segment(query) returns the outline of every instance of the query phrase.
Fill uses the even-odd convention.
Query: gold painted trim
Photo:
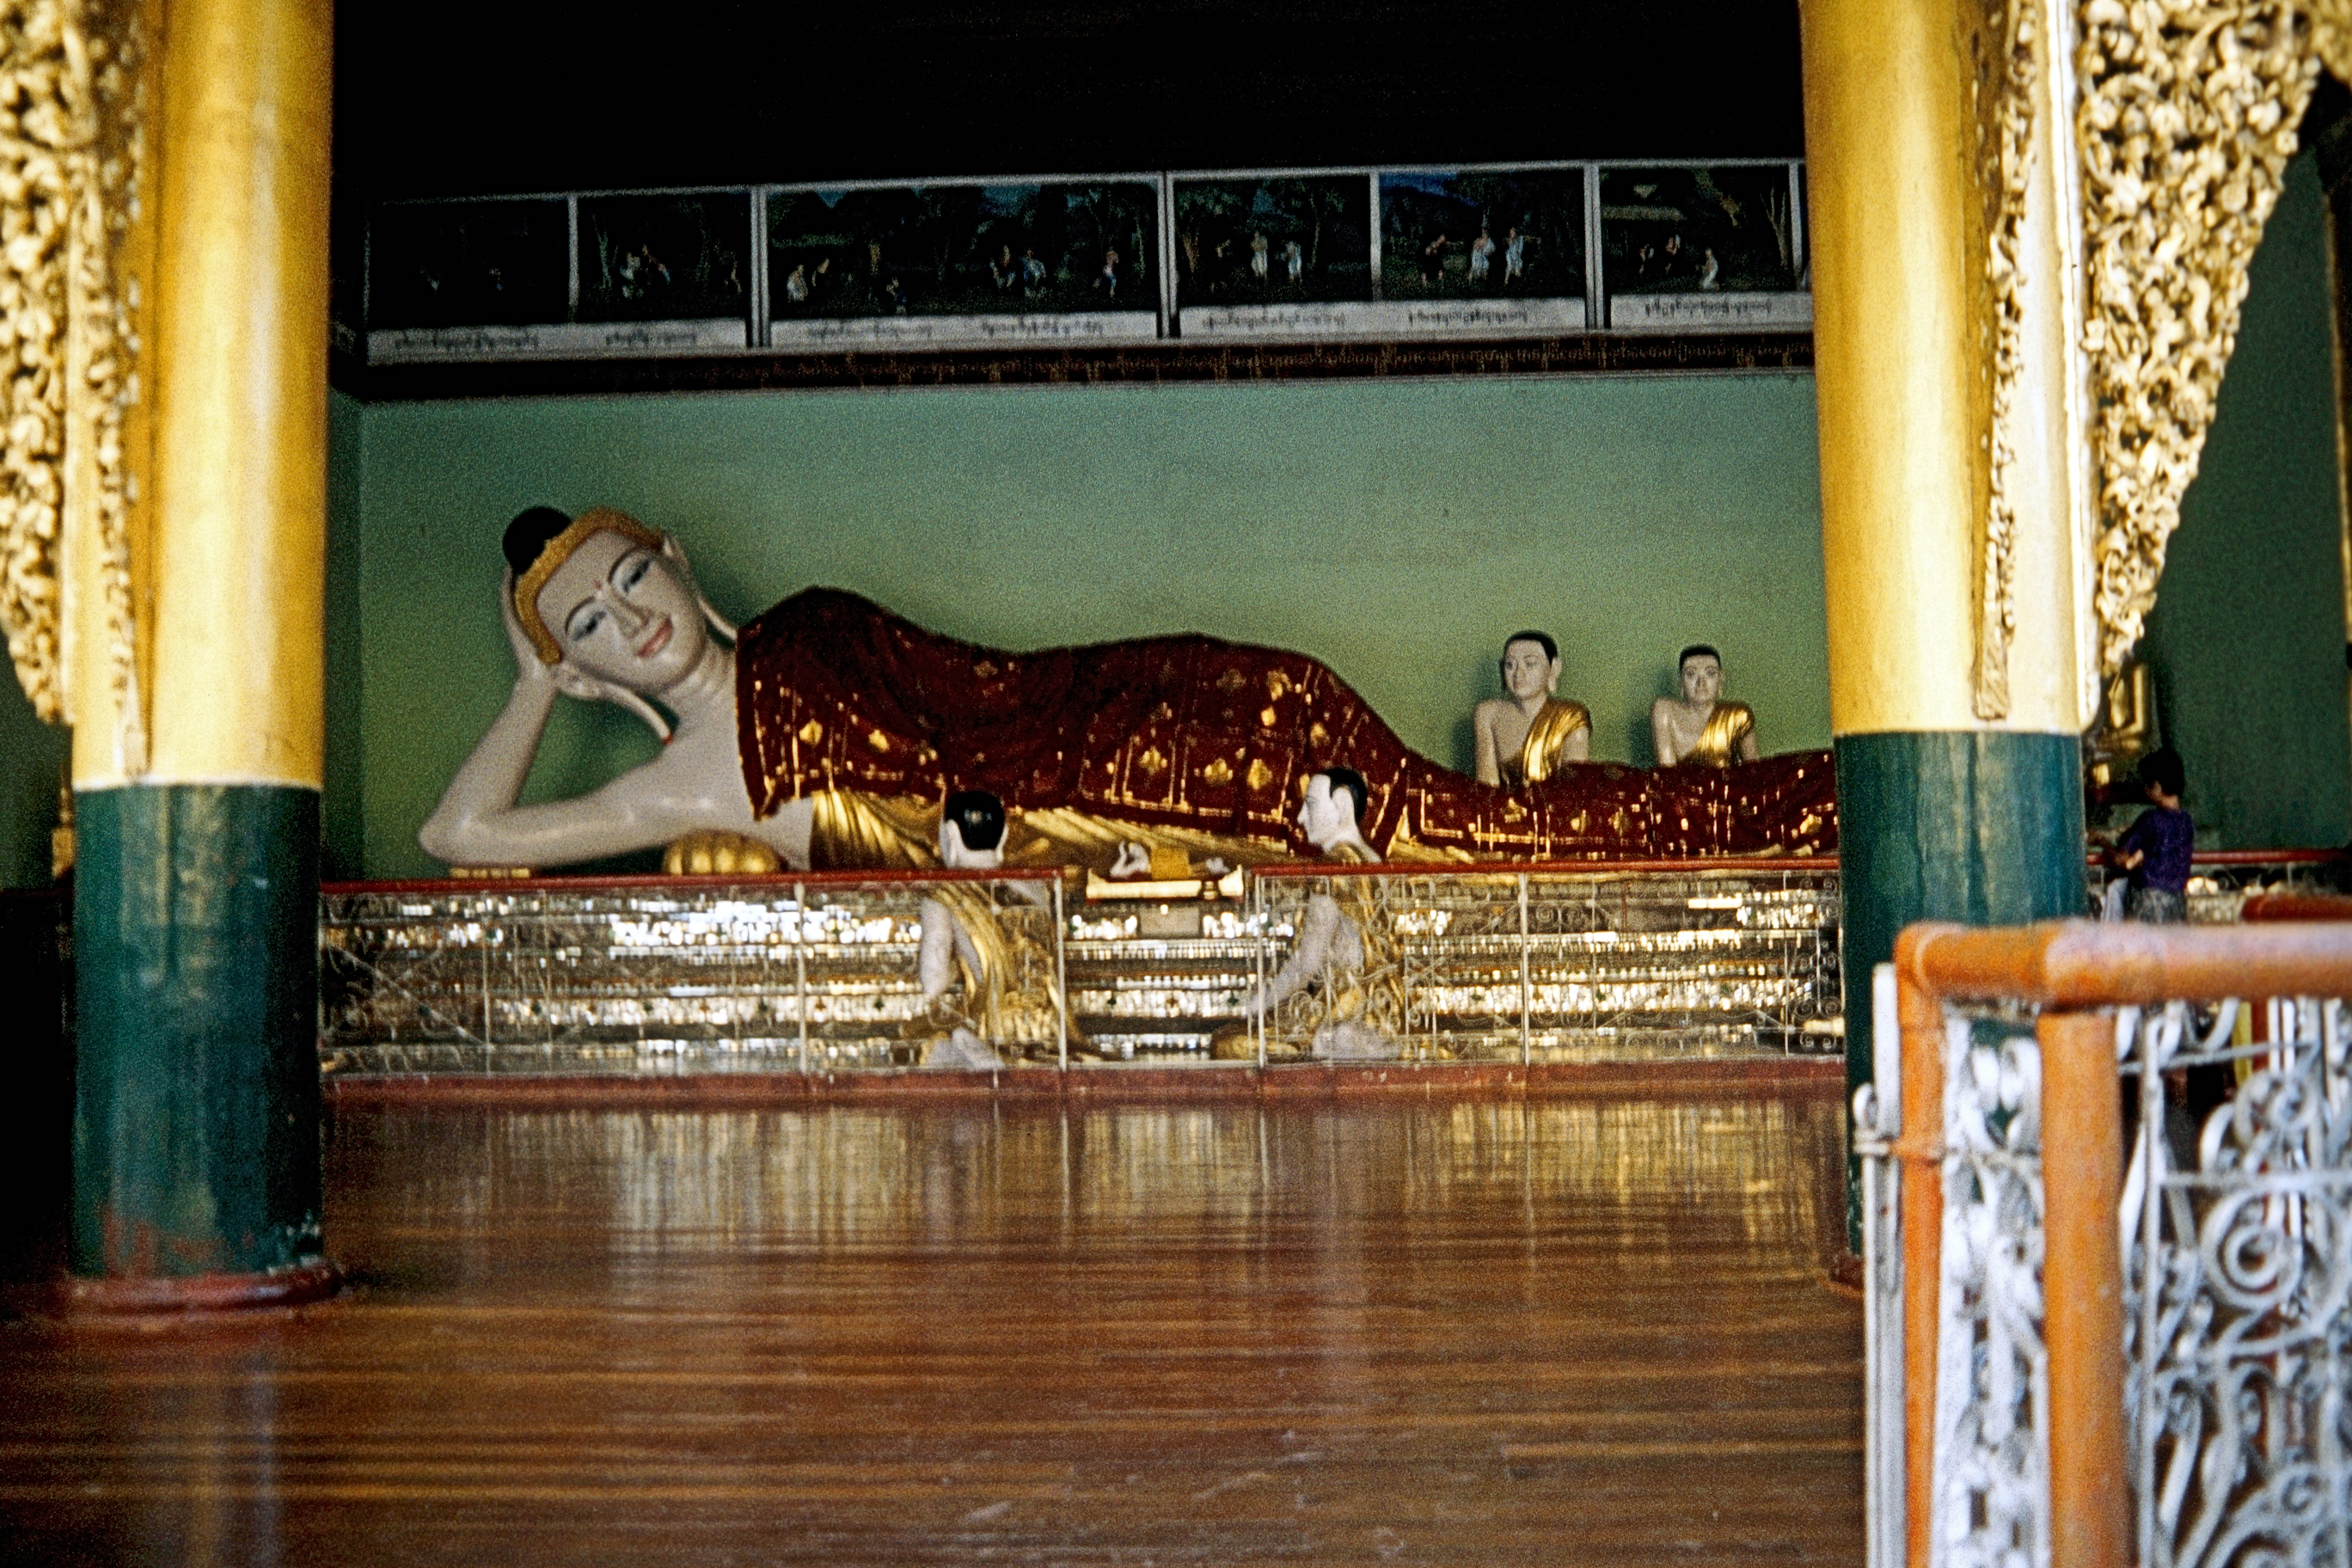
[[[519,623],[531,641],[544,665],[559,664],[562,657],[561,645],[543,623],[535,600],[551,577],[585,541],[599,531],[614,531],[646,547],[658,551],[667,543],[662,535],[616,509],[598,507],[582,513],[562,532],[550,541],[528,570],[520,575],[514,587],[514,607]]]

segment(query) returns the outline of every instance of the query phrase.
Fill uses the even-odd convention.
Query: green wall
[[[1759,377],[939,391],[380,405],[366,410],[362,495],[365,866],[375,877],[431,871],[414,832],[511,684],[512,668],[494,605],[499,527],[524,505],[614,503],[679,535],[721,610],[746,616],[810,583],[854,589],[941,632],[1017,649],[1187,629],[1303,649],[1330,661],[1416,748],[1467,766],[1469,708],[1491,691],[1501,637],[1526,625],[1552,631],[1569,668],[1561,689],[1594,710],[1597,755],[1648,762],[1647,705],[1669,686],[1677,647],[1705,638],[1723,647],[1731,693],[1755,705],[1769,751],[1828,743],[1812,393],[1807,377]],[[533,779],[535,793],[583,789],[648,752],[649,739],[625,715],[565,707]]]
[[[2344,573],[2335,443],[2325,201],[2310,155],[2298,157],[2253,267],[2238,347],[2227,372],[2199,478],[2187,494],[2143,649],[2156,678],[2161,722],[2189,771],[2187,805],[2199,823],[2200,845],[2215,847],[2331,847],[2352,838],[2352,721],[2347,721]]]

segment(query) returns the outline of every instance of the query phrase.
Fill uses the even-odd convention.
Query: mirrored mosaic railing
[[[1029,987],[1045,983],[1034,960],[1055,954],[1057,882],[942,880],[930,885],[904,880],[810,888],[791,882],[504,886],[496,883],[328,893],[322,898],[320,1046],[328,1072],[647,1072],[845,1069],[912,1065],[928,1034],[917,963],[923,904],[929,885],[982,890]]]
[[[2109,953],[2084,947],[2069,967],[1984,941],[2026,933],[1972,933],[1982,958],[2031,979],[2008,996],[1908,994],[1899,1005],[1905,1044],[1856,1097],[1857,1150],[1864,1158],[1868,1559],[1873,1565],[2050,1563],[2054,1537],[2074,1542],[2075,1561],[2136,1561],[2153,1568],[2352,1561],[2352,926],[2224,933],[2117,931]],[[2262,996],[2264,943],[2330,994]],[[1932,1380],[1932,1431],[1924,1443],[1905,1426],[1906,1367],[1911,1384]],[[2153,973],[2189,997],[2125,1005],[2114,997],[2147,987]],[[2121,1342],[2120,1379],[2104,1382],[2083,1357]],[[1890,1040],[1897,1005],[1889,965],[1877,1001]],[[2128,1508],[2099,1482],[2119,1465],[2129,1479]],[[2063,1196],[2049,1163],[2077,1151]],[[1906,1345],[1906,1326],[1929,1323],[1932,1343]],[[2061,1096],[2044,1084],[2063,1066],[2075,1089]],[[1905,1138],[1905,1123],[1932,1106],[1931,1125]],[[2105,1253],[2105,1286],[2080,1262]],[[2220,996],[2232,976],[2257,1000]]]
[[[1350,983],[1386,994],[1386,1059],[1553,1061],[1839,1049],[1835,868],[1749,863],[1697,869],[1262,876],[1241,900],[1081,899],[1050,879],[1002,877],[441,883],[331,888],[322,898],[320,1049],[331,1073],[667,1073],[744,1070],[833,1071],[914,1068],[945,1025],[924,999],[917,963],[926,900],[958,888],[957,919],[989,921],[1008,1005],[1066,1020],[1066,1048],[1050,1027],[996,1044],[1006,1059],[1045,1064],[1208,1061],[1221,1028],[1229,1058],[1272,1061],[1313,1055],[1314,1021]],[[1318,897],[1343,902],[1368,938],[1362,971],[1319,977],[1255,1028],[1244,1005],[1296,951],[1308,907]]]
[[[2199,854],[2186,891],[2188,919],[2191,924],[2226,924],[2238,921],[2247,899],[2267,894],[2332,894],[2344,885],[2346,867],[2343,858],[2335,852],[2302,851],[2217,851]],[[2111,887],[2119,890],[2121,879],[2113,875],[2097,858],[2090,862],[2088,913],[2096,917],[2106,908]]]
[[[1278,969],[1316,898],[1330,900],[1366,933],[1368,1005],[1403,1057],[1420,1059],[1559,1061],[1835,1050],[1841,1046],[1836,874],[1820,868],[1674,869],[1594,875],[1545,871],[1469,874],[1381,868],[1340,875],[1278,873],[1259,878],[1254,887],[1269,936],[1268,973]],[[1318,1025],[1331,1009],[1322,995],[1292,996],[1264,1034],[1270,1057],[1311,1050]]]

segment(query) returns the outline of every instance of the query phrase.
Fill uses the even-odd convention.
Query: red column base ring
[[[55,1297],[58,1310],[70,1320],[100,1321],[202,1313],[221,1313],[296,1306],[334,1296],[343,1283],[339,1268],[328,1259],[316,1258],[284,1268],[257,1273],[200,1275],[182,1278],[74,1278],[59,1283]]]

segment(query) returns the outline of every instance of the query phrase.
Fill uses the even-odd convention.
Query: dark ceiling
[[[350,0],[338,10],[337,169],[343,199],[859,177],[1567,158],[1786,155],[1801,152],[1796,5],[1679,0],[1477,5],[1388,0],[906,0],[900,4],[639,5],[611,13],[520,0]]]

